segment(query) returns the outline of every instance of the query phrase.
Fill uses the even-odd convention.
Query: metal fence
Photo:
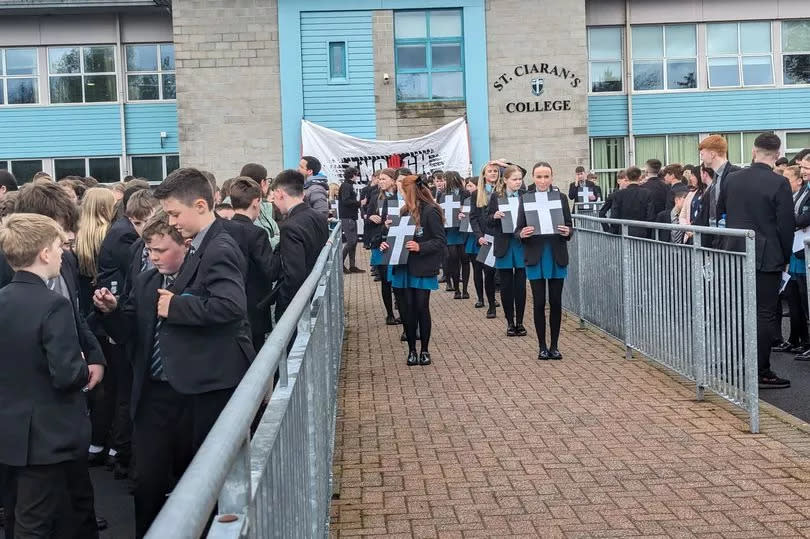
[[[573,217],[576,231],[568,251],[572,254],[562,303],[567,310],[579,316],[582,323],[590,323],[625,342],[628,360],[634,350],[696,382],[697,399],[703,399],[706,388],[748,411],[751,432],[759,431],[758,379],[756,345],[755,244],[753,231],[684,226],[597,218],[579,214]],[[694,234],[693,245],[671,243],[629,235],[629,228],[660,231],[682,230]],[[708,234],[718,238],[743,238],[745,252],[702,247],[702,236]],[[621,234],[605,232],[602,225],[617,226]]]
[[[338,224],[320,255],[313,270],[279,321],[148,532],[147,538],[162,539],[196,538],[203,534],[216,505],[216,512],[207,537],[217,538],[322,537],[327,536],[331,490],[331,469],[334,441],[338,376],[344,331],[343,276],[341,269],[341,230]],[[276,368],[280,376],[252,440],[250,434],[251,422],[271,389]],[[293,344],[288,356],[287,351],[291,340]]]

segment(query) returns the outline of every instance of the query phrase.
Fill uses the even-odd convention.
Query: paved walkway
[[[506,338],[504,319],[487,320],[471,301],[455,301],[443,290],[432,294],[434,325],[431,367],[406,367],[404,346],[399,342],[400,326],[385,327],[378,288],[368,275],[350,275],[345,279],[348,320],[340,387],[335,460],[335,498],[332,509],[332,536],[443,537],[613,537],[618,536],[673,537],[810,537],[810,435],[763,412],[761,435],[747,434],[744,417],[721,401],[695,402],[693,388],[642,360],[625,361],[620,345],[596,332],[578,330],[574,319],[565,318],[561,343],[563,362],[538,362],[530,313],[527,317],[528,338]]]

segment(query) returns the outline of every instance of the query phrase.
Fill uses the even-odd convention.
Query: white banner
[[[471,166],[466,119],[459,118],[433,132],[418,138],[396,141],[369,140],[350,136],[302,119],[302,155],[314,156],[321,161],[323,174],[333,183],[342,181],[344,168],[354,166],[360,170],[361,183],[367,183],[373,171],[388,168],[407,167],[417,174],[452,170],[458,172],[463,177],[470,176]]]

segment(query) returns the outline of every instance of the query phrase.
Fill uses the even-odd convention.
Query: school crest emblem
[[[539,96],[543,93],[544,89],[544,78],[533,78],[531,81],[531,89],[534,96]]]

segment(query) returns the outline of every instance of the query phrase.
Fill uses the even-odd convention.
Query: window
[[[397,101],[420,101],[464,99],[462,25],[461,10],[428,10],[426,11],[397,11],[394,18],[395,34],[395,53]]]
[[[43,170],[43,164],[42,160],[0,160],[0,169],[5,169],[10,171],[15,177],[18,184],[19,185],[30,182],[35,174]]]
[[[696,29],[695,25],[668,25],[664,26],[637,26],[632,28],[633,72],[634,89],[638,91],[651,90],[673,90],[697,88],[697,65]]]
[[[599,179],[598,183],[605,195],[616,187],[617,173],[626,166],[625,140],[622,136],[622,138],[591,138],[591,162],[593,171],[598,175]]]
[[[588,28],[589,71],[590,75],[591,92],[622,92],[622,73],[623,69],[622,60],[622,29],[618,27],[608,28]]]
[[[782,41],[784,85],[805,84],[810,84],[810,19],[800,21],[782,21]]]
[[[658,159],[664,164],[672,164],[677,163],[683,165],[697,163],[699,159],[698,150],[699,138],[697,134],[684,134],[686,135],[639,136],[635,138],[635,158],[637,166],[643,168],[648,159]]]
[[[175,155],[166,155],[164,156],[159,155],[155,156],[143,156],[131,157],[131,168],[133,176],[145,178],[151,181],[160,182],[170,173],[179,168],[179,156]]]
[[[156,100],[163,100],[176,99],[175,61],[173,44],[141,44],[141,45],[126,45],[127,90],[129,101]]]
[[[60,158],[54,159],[54,178],[58,180],[70,175],[79,176],[90,176],[103,183],[119,182],[121,178],[120,161],[120,157],[102,157],[84,158],[80,157],[78,158]]]
[[[53,47],[48,49],[49,86],[51,103],[84,103],[117,101],[115,48],[112,44],[101,46],[69,47]]]
[[[753,146],[754,140],[762,133],[758,132],[733,132],[729,133],[717,133],[725,138],[728,144],[728,149],[727,158],[730,163],[741,166],[746,166],[750,164],[752,158],[751,153]]]
[[[771,23],[765,22],[720,23],[707,25],[707,42],[709,82],[709,88],[751,86],[766,86],[774,84],[771,50]]]
[[[792,160],[794,156],[802,150],[810,147],[810,132],[799,132],[795,133],[786,133],[785,142],[785,157]]]
[[[8,49],[0,49],[0,105],[7,104],[11,105],[22,104],[31,104],[38,103],[38,80],[37,51],[33,48],[10,48]]]
[[[347,71],[346,42],[341,41],[337,42],[328,42],[329,82],[346,82],[348,78]]]

